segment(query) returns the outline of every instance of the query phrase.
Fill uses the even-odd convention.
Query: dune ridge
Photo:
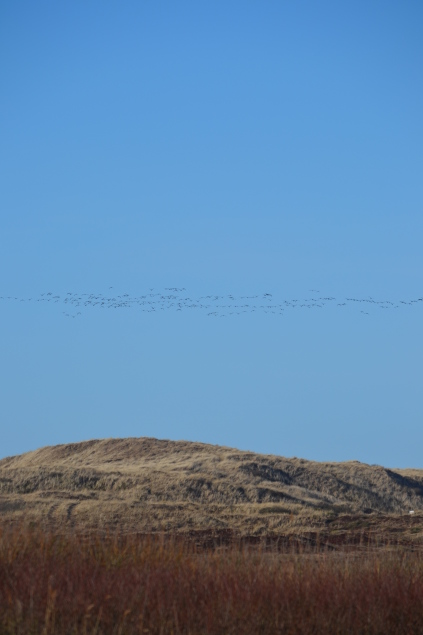
[[[389,522],[394,531],[410,530],[417,539],[421,534],[414,528],[423,514],[423,470],[386,468],[353,461],[341,463],[324,463],[237,450],[232,448],[188,441],[173,441],[142,437],[137,438],[91,440],[76,443],[44,447],[24,454],[0,460],[0,515],[3,522],[31,521],[68,527],[83,526],[91,528],[110,527],[125,532],[141,532],[208,530],[232,530],[244,534],[295,533],[307,529],[352,527],[371,530],[372,526]],[[408,514],[414,509],[413,528]]]

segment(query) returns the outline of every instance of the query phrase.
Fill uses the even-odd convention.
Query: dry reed
[[[235,544],[226,548],[202,549],[175,537],[163,536],[109,535],[76,533],[69,535],[22,527],[13,529],[0,528],[0,632],[4,635],[101,635],[164,634],[197,635],[254,635],[279,633],[285,635],[378,634],[382,635],[421,634],[423,630],[423,558],[420,553],[401,550],[340,553],[306,549],[301,553],[269,551]]]

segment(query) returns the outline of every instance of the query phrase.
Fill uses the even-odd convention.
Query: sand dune
[[[127,531],[183,531],[227,528],[247,534],[296,532],[301,528],[322,527],[343,518],[362,518],[365,527],[388,516],[394,524],[405,517],[412,508],[418,516],[423,510],[423,470],[393,470],[357,462],[323,463],[236,450],[231,448],[193,442],[160,440],[152,438],[128,438],[97,440],[47,447],[0,461],[0,512],[3,522],[16,522],[22,519],[71,527],[83,525],[90,528],[109,527]]]

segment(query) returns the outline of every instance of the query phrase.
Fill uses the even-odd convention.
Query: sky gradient
[[[28,2],[4,3],[0,10],[0,168],[0,288],[1,344],[0,457],[48,445],[92,438],[141,436],[202,441],[256,451],[319,460],[358,460],[392,467],[423,467],[422,339],[423,297],[423,83],[423,8],[420,2],[220,2],[110,1]],[[205,310],[198,299],[210,295],[226,299],[211,302],[235,305],[244,295],[261,302],[256,311]],[[174,287],[190,304],[151,308],[134,299],[168,297]],[[106,304],[69,305],[69,297],[101,296]],[[121,296],[132,300],[124,306],[111,306],[109,300]],[[279,310],[259,309],[270,296]],[[292,308],[313,298],[322,306]]]

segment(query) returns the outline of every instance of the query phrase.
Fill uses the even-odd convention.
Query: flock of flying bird
[[[172,287],[159,290],[152,288],[142,295],[114,294],[113,287],[109,287],[107,294],[97,293],[79,293],[69,292],[59,295],[50,291],[35,297],[27,298],[12,296],[0,296],[0,302],[23,302],[55,304],[62,308],[62,314],[68,318],[80,318],[87,309],[118,309],[137,308],[143,312],[156,313],[163,311],[177,311],[196,310],[211,317],[226,317],[248,313],[267,313],[275,315],[284,315],[286,311],[297,309],[319,310],[331,306],[343,309],[348,306],[357,306],[361,314],[369,315],[369,309],[396,309],[408,306],[415,306],[423,302],[423,297],[410,300],[391,301],[387,300],[377,300],[371,297],[361,298],[348,297],[341,300],[331,296],[323,296],[319,290],[309,289],[310,297],[301,299],[279,299],[270,293],[236,296],[231,294],[219,295],[212,294],[199,297],[191,297],[185,288]]]

